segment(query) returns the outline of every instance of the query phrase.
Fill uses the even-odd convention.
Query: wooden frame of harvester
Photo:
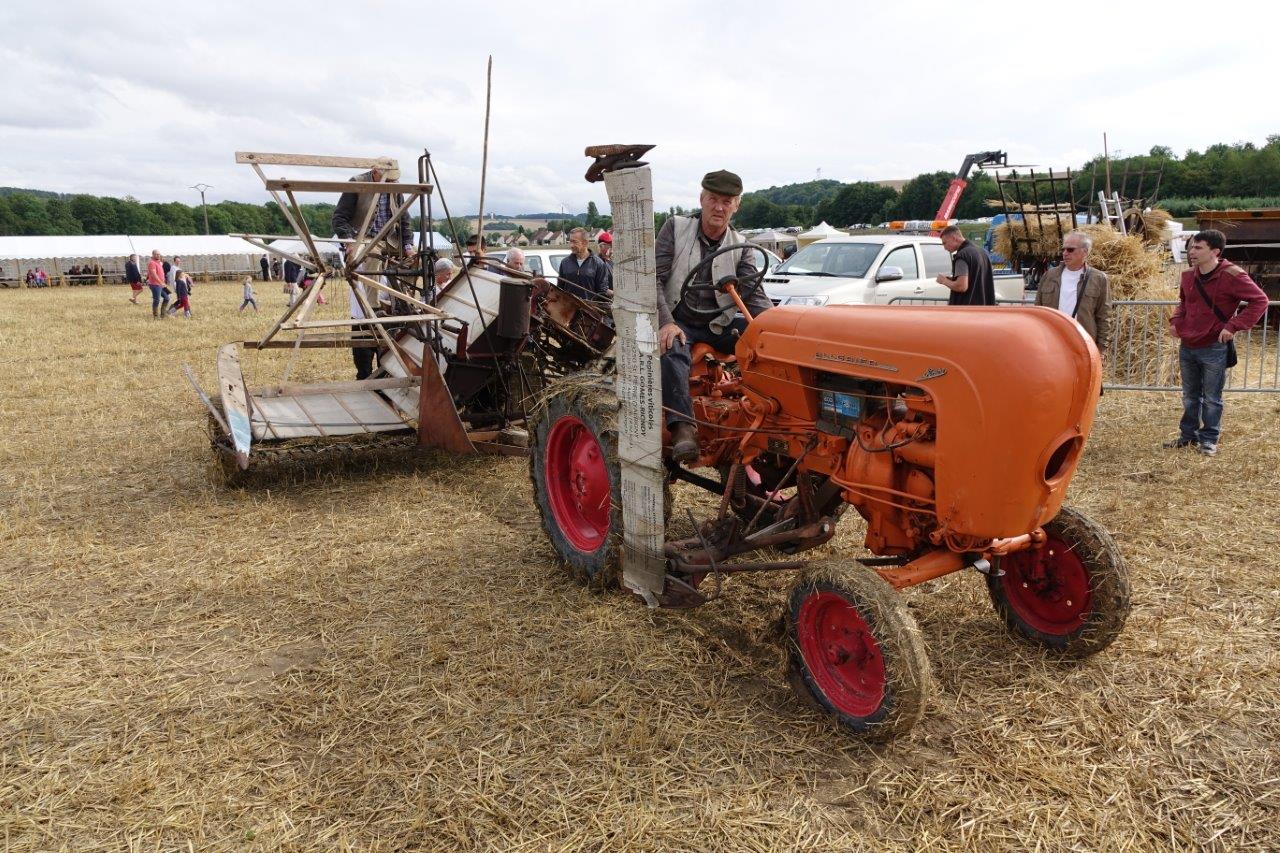
[[[549,379],[603,360],[614,337],[607,312],[531,275],[479,257],[462,265],[451,280],[437,289],[431,272],[441,247],[434,245],[431,202],[435,172],[428,153],[419,158],[417,182],[367,180],[373,170],[398,175],[398,163],[393,159],[248,152],[236,152],[236,162],[252,166],[302,244],[302,252],[283,249],[272,235],[238,234],[250,244],[305,269],[311,282],[260,340],[226,344],[218,352],[218,390],[211,400],[187,373],[210,414],[210,441],[232,480],[263,461],[294,457],[296,450],[336,449],[392,442],[445,449],[454,453],[526,453],[522,426],[534,395]],[[288,382],[296,354],[303,348],[373,349],[380,365],[370,378],[305,384]],[[296,196],[301,193],[374,195],[355,233],[364,238],[319,237],[311,233]],[[240,366],[240,346],[257,350],[293,349],[280,383],[250,390]],[[357,309],[349,319],[319,319],[312,317],[323,290],[340,280]],[[351,180],[317,180],[268,177],[264,165],[367,170]],[[390,217],[376,233],[369,234],[378,195],[388,195]],[[398,233],[400,219],[416,205],[421,222],[415,236]],[[401,246],[412,240],[417,251],[406,256]]]

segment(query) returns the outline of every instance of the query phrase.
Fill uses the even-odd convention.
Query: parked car
[[[556,281],[558,268],[561,261],[569,256],[570,252],[567,247],[555,249],[529,248],[520,247],[525,256],[525,269],[535,275],[544,277],[552,282]],[[510,249],[487,249],[485,254],[487,258],[503,260]]]
[[[951,275],[952,259],[937,237],[906,234],[828,238],[804,247],[764,278],[765,290],[775,304],[825,305],[832,304],[887,304],[895,300],[946,299],[951,292],[935,280],[939,274]],[[1022,300],[1024,283],[1020,275],[996,276],[996,295],[999,300]]]

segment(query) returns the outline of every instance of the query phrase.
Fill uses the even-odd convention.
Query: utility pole
[[[205,194],[207,190],[213,188],[212,185],[208,185],[203,183],[199,183],[189,188],[197,190],[201,196],[205,230],[205,234],[209,235],[210,231]]]

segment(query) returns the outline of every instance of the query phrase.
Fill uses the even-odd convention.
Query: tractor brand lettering
[[[947,375],[947,370],[940,368],[928,368],[916,381],[920,382],[927,381],[931,379],[941,377]]]
[[[897,366],[885,364],[867,358],[838,354],[826,353],[819,351],[814,354],[816,359],[860,366],[870,367],[896,373],[900,370]]]

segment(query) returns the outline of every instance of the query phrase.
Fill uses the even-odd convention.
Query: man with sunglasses
[[[1104,272],[1086,264],[1092,245],[1092,239],[1079,231],[1072,231],[1064,237],[1061,253],[1062,263],[1045,272],[1035,296],[1035,304],[1056,309],[1076,320],[1095,342],[1105,360],[1110,334],[1110,304],[1108,278]]]

